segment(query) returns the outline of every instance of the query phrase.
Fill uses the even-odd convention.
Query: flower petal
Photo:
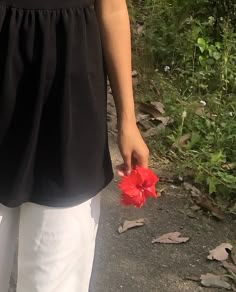
[[[121,203],[125,205],[132,205],[138,208],[141,208],[145,202],[145,198],[140,192],[140,195],[139,196],[131,197],[126,194],[122,194]]]
[[[147,199],[149,197],[153,197],[157,198],[158,197],[157,193],[152,190],[148,189],[150,190],[144,190],[144,195]]]
[[[144,188],[147,187],[151,186],[157,183],[159,180],[158,176],[155,175],[154,172],[147,168],[144,168],[137,165],[136,168],[137,172],[138,172],[142,179],[142,185]]]
[[[139,191],[139,190],[137,187],[138,184],[139,186],[141,179],[141,178],[139,174],[136,170],[132,170],[130,174],[130,175],[122,177],[122,178],[118,186],[122,192],[128,194],[132,196],[138,195]]]

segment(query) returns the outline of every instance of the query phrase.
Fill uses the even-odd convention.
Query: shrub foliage
[[[236,90],[236,5],[230,0],[134,0],[129,2],[133,23],[143,25],[142,33],[134,33],[134,49],[138,60],[145,59],[145,66],[140,64],[141,70],[148,68],[148,73],[143,71],[145,78],[152,78],[162,93],[161,98],[174,122],[153,140],[149,142],[159,153],[162,149],[162,155],[171,152],[175,162],[181,171],[192,170],[196,181],[208,187],[209,193],[217,193],[229,196],[235,192],[236,188]],[[192,135],[185,147],[170,151],[172,145],[188,132]],[[148,87],[144,88],[137,95],[137,99],[146,96],[146,100],[154,98],[150,95],[148,98]]]

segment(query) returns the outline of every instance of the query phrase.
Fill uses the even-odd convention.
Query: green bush
[[[196,181],[208,187],[209,193],[234,194],[236,187],[236,178],[235,174],[236,166],[236,44],[236,4],[229,0],[174,0],[137,0],[130,3],[131,7],[137,14],[133,17],[139,22],[144,24],[143,33],[135,35],[134,42],[135,50],[139,58],[143,56],[152,72],[150,76],[162,92],[162,101],[165,105],[169,115],[173,118],[174,122],[162,135],[162,141],[155,145],[155,140],[150,142],[153,147],[164,149],[163,153],[167,153],[172,145],[185,134],[192,134],[184,147],[180,147],[171,152],[175,158],[178,165],[183,171],[190,169],[194,172]]]

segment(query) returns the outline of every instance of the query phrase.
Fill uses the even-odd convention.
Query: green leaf
[[[204,54],[205,49],[206,51],[207,45],[206,41],[202,38],[198,38],[197,43],[199,48],[202,54],[203,52]]]
[[[213,65],[215,63],[214,59],[210,58],[208,59],[207,59],[206,63],[209,65]]]
[[[210,45],[208,49],[209,55],[211,58],[213,55],[213,54],[216,50],[215,46],[211,45]]]
[[[221,54],[219,52],[215,52],[214,51],[213,56],[215,60],[219,60],[221,58]]]
[[[193,132],[191,136],[191,139],[189,143],[188,144],[188,149],[191,149],[200,142],[201,138],[201,137],[197,132]]]
[[[194,26],[192,30],[192,36],[193,40],[196,40],[198,38],[200,31],[201,33],[201,28],[197,26]]]
[[[228,185],[230,185],[230,187],[236,189],[236,177],[234,175],[228,174],[224,172],[218,171],[217,173],[220,178]]]
[[[223,161],[224,156],[222,152],[223,151],[219,151],[219,152],[211,154],[211,158],[210,160],[211,164],[218,164],[218,163]]]
[[[208,177],[207,179],[207,183],[209,187],[209,194],[215,193],[216,191],[216,179],[213,177]]]
[[[203,52],[204,54],[205,48],[204,47],[199,46],[199,48],[202,54]]]
[[[207,45],[206,41],[202,38],[198,38],[197,43],[202,46],[204,47],[208,46]]]
[[[205,59],[203,56],[199,56],[199,61],[202,66],[204,65]]]
[[[206,84],[200,83],[199,86],[199,88],[206,89],[208,88],[208,85]]]
[[[222,46],[220,42],[216,42],[215,45],[216,48],[220,50]]]

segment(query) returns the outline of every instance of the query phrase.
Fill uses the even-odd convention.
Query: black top
[[[94,196],[112,180],[113,173],[108,145],[106,113],[106,73],[99,28],[92,0],[0,0],[0,203],[10,207],[15,207],[27,202],[32,202],[48,206],[66,207],[81,203]]]

